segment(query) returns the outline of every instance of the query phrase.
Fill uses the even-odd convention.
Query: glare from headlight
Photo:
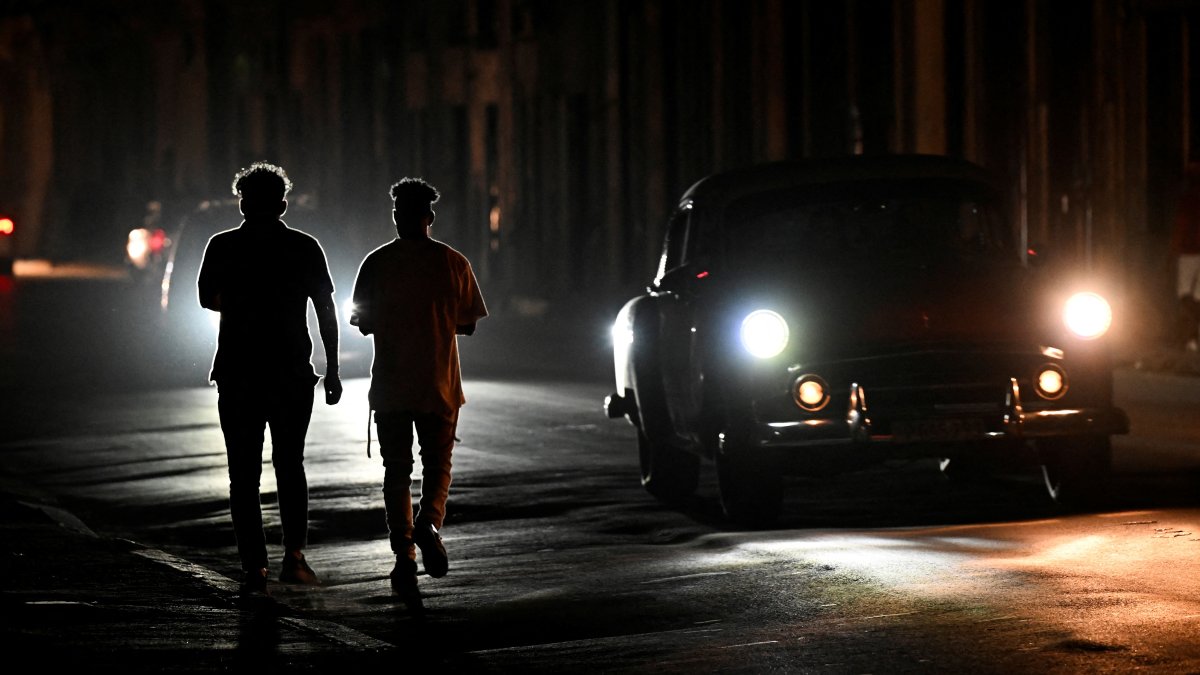
[[[1070,331],[1079,338],[1087,340],[1099,338],[1109,330],[1112,322],[1112,311],[1110,305],[1104,298],[1097,294],[1089,292],[1079,292],[1069,298],[1064,307],[1063,318],[1065,324]]]
[[[615,349],[627,349],[628,345],[632,344],[634,338],[632,329],[627,325],[619,323],[613,325],[611,332],[612,336],[612,343]]]
[[[788,344],[789,332],[787,323],[782,316],[773,311],[760,309],[750,313],[742,322],[740,335],[743,346],[751,355],[760,358],[771,358],[781,353]]]
[[[128,260],[134,265],[139,268],[143,268],[147,265],[150,246],[149,245],[149,232],[143,228],[139,228],[130,231],[127,240],[126,251]]]
[[[618,394],[623,395],[630,385],[627,374],[628,362],[634,339],[634,333],[630,313],[630,306],[626,305],[619,312],[610,330],[613,348],[615,376]]]

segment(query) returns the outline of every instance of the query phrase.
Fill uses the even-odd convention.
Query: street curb
[[[296,628],[352,649],[381,651],[395,649],[393,645],[337,623],[333,622],[290,616],[281,616],[279,620]],[[184,573],[225,594],[236,595],[239,591],[239,583],[205,567],[158,549],[144,548],[132,552],[146,559]],[[290,607],[268,596],[266,599],[280,607],[282,611],[292,611]]]

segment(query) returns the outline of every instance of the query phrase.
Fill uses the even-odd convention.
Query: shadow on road
[[[1059,507],[1048,498],[1040,473],[1033,470],[967,482],[952,481],[942,474],[932,460],[889,465],[827,477],[788,477],[783,513],[778,521],[765,527],[772,529],[871,528],[914,527],[994,523],[1057,518],[1078,514]],[[1154,472],[1121,473],[1115,477],[1113,490],[1102,511],[1112,512],[1200,506],[1200,469],[1176,470]],[[711,528],[730,531],[741,529],[727,522],[722,513],[715,476],[706,470],[698,494],[677,508],[684,514]]]

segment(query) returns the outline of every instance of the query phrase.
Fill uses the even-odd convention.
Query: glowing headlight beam
[[[744,348],[752,355],[759,358],[771,358],[782,352],[789,342],[789,331],[788,324],[782,316],[771,310],[760,309],[752,312],[743,319],[741,326],[740,337]]]
[[[144,268],[148,261],[148,257],[150,250],[149,235],[148,231],[143,228],[139,228],[130,231],[127,239],[126,250],[127,256],[130,262],[139,268]]]
[[[1111,307],[1103,297],[1095,293],[1089,292],[1081,292],[1073,295],[1068,299],[1064,307],[1063,318],[1065,325],[1073,334],[1082,339],[1089,340],[1101,337],[1110,329],[1113,317]]]
[[[624,395],[630,384],[628,377],[629,358],[633,347],[634,335],[631,312],[631,305],[627,304],[619,311],[610,331],[613,348],[615,375],[618,394]]]

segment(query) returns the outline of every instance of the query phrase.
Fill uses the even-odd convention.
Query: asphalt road
[[[273,598],[318,624],[404,649],[422,650],[463,671],[746,672],[1197,672],[1200,662],[1200,515],[1195,500],[1200,472],[1200,380],[1122,370],[1117,394],[1133,418],[1133,434],[1115,442],[1121,489],[1111,512],[1066,516],[1051,508],[1032,474],[969,487],[948,482],[932,465],[914,462],[831,478],[792,481],[784,520],[771,531],[729,530],[720,518],[712,476],[705,474],[698,497],[680,509],[661,508],[638,485],[632,427],[604,417],[599,404],[607,390],[602,349],[585,337],[564,345],[557,327],[525,323],[522,330],[499,320],[497,334],[522,346],[509,354],[485,340],[463,344],[469,403],[463,410],[446,535],[452,573],[440,580],[421,576],[425,611],[418,614],[391,596],[385,577],[391,565],[384,527],[378,455],[367,458],[366,379],[350,379],[341,405],[315,407],[307,452],[313,524],[308,558],[326,583],[315,589],[272,584]],[[219,578],[236,576],[215,390],[181,379],[149,386],[153,369],[128,360],[153,349],[99,319],[128,311],[98,289],[87,304],[63,288],[72,310],[42,314],[51,301],[36,303],[36,320],[20,321],[6,353],[5,414],[0,450],[5,477],[48,492],[97,533],[143,542]],[[273,479],[264,473],[264,502],[272,541],[279,541]]]

